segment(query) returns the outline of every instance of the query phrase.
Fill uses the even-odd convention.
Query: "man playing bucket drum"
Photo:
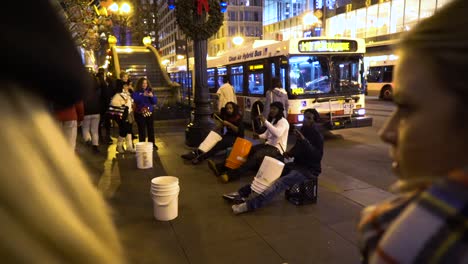
[[[287,163],[283,170],[282,176],[278,179],[263,192],[247,200],[252,191],[251,184],[245,185],[236,192],[223,195],[224,199],[241,204],[234,204],[232,207],[233,212],[236,214],[252,211],[261,207],[272,200],[277,194],[290,188],[294,185],[305,181],[313,177],[317,177],[321,172],[321,161],[323,154],[323,138],[319,131],[315,122],[318,118],[318,112],[314,109],[307,109],[304,113],[304,119],[301,131],[294,129],[297,139],[295,146],[289,151],[284,153],[284,156],[294,158],[294,162]]]
[[[244,138],[244,128],[241,114],[240,114],[238,105],[233,102],[227,102],[221,111],[221,117],[216,117],[216,121],[220,122],[220,130],[222,131],[226,128],[225,132],[221,140],[216,143],[209,151],[204,152],[199,148],[186,154],[181,155],[182,159],[191,160],[193,164],[197,164],[210,157],[214,155],[221,150],[225,150],[233,145],[237,137]]]
[[[270,106],[270,113],[267,121],[262,114],[258,116],[267,129],[264,133],[259,135],[254,134],[254,137],[259,138],[266,139],[265,144],[259,144],[252,147],[246,162],[236,169],[229,170],[224,173],[226,169],[224,160],[221,164],[215,164],[212,160],[208,160],[208,164],[211,170],[219,177],[222,182],[228,182],[237,179],[242,175],[252,169],[258,169],[265,156],[269,156],[283,161],[283,149],[286,149],[289,129],[289,122],[284,118],[283,113],[284,108],[281,102],[273,102]]]

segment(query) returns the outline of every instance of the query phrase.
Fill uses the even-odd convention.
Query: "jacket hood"
[[[273,88],[273,93],[277,96],[278,96],[282,97],[286,95],[287,97],[287,93],[285,89],[283,88],[275,88],[274,90]]]

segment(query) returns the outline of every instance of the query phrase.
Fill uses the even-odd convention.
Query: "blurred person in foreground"
[[[124,263],[122,251],[113,222],[109,216],[109,209],[91,181],[87,172],[72,150],[49,109],[49,105],[53,105],[57,109],[65,109],[82,100],[84,96],[84,88],[92,86],[69,34],[49,1],[30,1],[20,17],[12,12],[8,12],[0,17],[1,23],[9,26],[1,37],[2,61],[8,61],[8,67],[1,73],[0,110],[3,125],[0,131],[0,158],[2,162],[0,169],[0,225],[2,229],[0,240],[0,259],[5,263]],[[34,45],[26,41],[14,41],[22,38],[27,32],[34,41]]]
[[[323,138],[316,124],[319,115],[316,109],[306,109],[304,112],[304,120],[300,131],[294,128],[294,132],[297,138],[295,145],[288,151],[282,154],[287,158],[294,158],[293,162],[286,163],[280,178],[275,181],[264,191],[257,195],[252,195],[251,183],[242,187],[236,192],[223,195],[224,199],[237,203],[232,206],[232,209],[235,214],[238,214],[258,209],[271,202],[274,197],[280,193],[290,188],[296,184],[301,183],[309,179],[318,177],[321,172],[321,162],[323,154]]]
[[[433,16],[421,22],[400,41],[400,61],[396,71],[394,98],[397,107],[380,133],[383,140],[391,146],[392,167],[398,179],[393,188],[397,193],[396,197],[365,209],[359,225],[361,251],[364,263],[468,263],[468,210],[468,109],[465,102],[468,97],[468,87],[464,73],[468,66],[468,0],[457,0],[448,4]]]

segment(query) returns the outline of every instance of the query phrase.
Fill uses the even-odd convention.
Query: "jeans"
[[[94,114],[90,115],[85,115],[82,124],[82,132],[83,140],[86,141],[92,141],[92,145],[94,146],[98,146],[99,140],[99,131],[98,133],[100,119],[100,115],[98,114]]]
[[[151,143],[155,144],[154,129],[154,119],[153,115],[148,116],[146,117],[139,113],[134,113],[136,123],[137,123],[138,128],[138,132],[139,142],[145,142],[147,134],[148,136],[148,142],[153,142]]]
[[[294,184],[301,183],[308,179],[307,177],[297,170],[293,170],[276,180],[273,184],[260,194],[246,201],[247,207],[249,211],[254,210],[260,208],[269,202],[278,194],[292,187]],[[247,184],[238,190],[238,192],[242,197],[247,198],[252,193],[251,184]]]
[[[126,120],[122,120],[118,119],[117,121],[119,130],[119,136],[122,137],[126,137],[127,134],[131,134],[132,130],[132,124],[130,123]]]
[[[283,157],[277,148],[273,146],[266,144],[261,144],[253,146],[249,154],[246,162],[239,167],[239,168],[227,171],[227,176],[228,174],[230,180],[234,180],[240,178],[240,176],[246,173],[250,170],[254,169],[258,169],[263,161],[264,157],[267,156],[283,161]]]

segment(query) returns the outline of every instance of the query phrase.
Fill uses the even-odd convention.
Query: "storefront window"
[[[390,29],[390,33],[395,33],[403,31],[403,25],[404,5],[405,0],[395,0],[391,2],[391,16]]]
[[[337,29],[337,17],[335,16],[326,20],[326,26],[327,36],[335,36]]]
[[[375,5],[368,7],[367,14],[367,24],[366,37],[371,37],[376,36],[377,32],[377,19],[378,5]]]
[[[379,4],[378,22],[377,25],[377,35],[384,35],[389,33],[390,15],[390,2],[386,2],[386,3]]]
[[[335,23],[337,24],[335,35],[332,36],[338,37],[342,37],[344,35],[345,27],[346,27],[345,22],[345,15],[347,14],[343,14],[336,16],[337,19]]]
[[[405,13],[404,21],[405,25],[405,30],[408,30],[412,28],[418,22],[419,12],[419,0],[406,0]]]
[[[437,0],[425,0],[423,1],[421,1],[420,12],[420,19],[426,18],[432,16],[435,10]]]
[[[346,27],[344,34],[344,36],[349,37],[356,37],[356,11],[352,11],[346,14],[346,19],[345,23]]]
[[[363,9],[358,9],[356,15],[356,37],[359,38],[365,38],[366,24],[366,8],[361,8]]]

